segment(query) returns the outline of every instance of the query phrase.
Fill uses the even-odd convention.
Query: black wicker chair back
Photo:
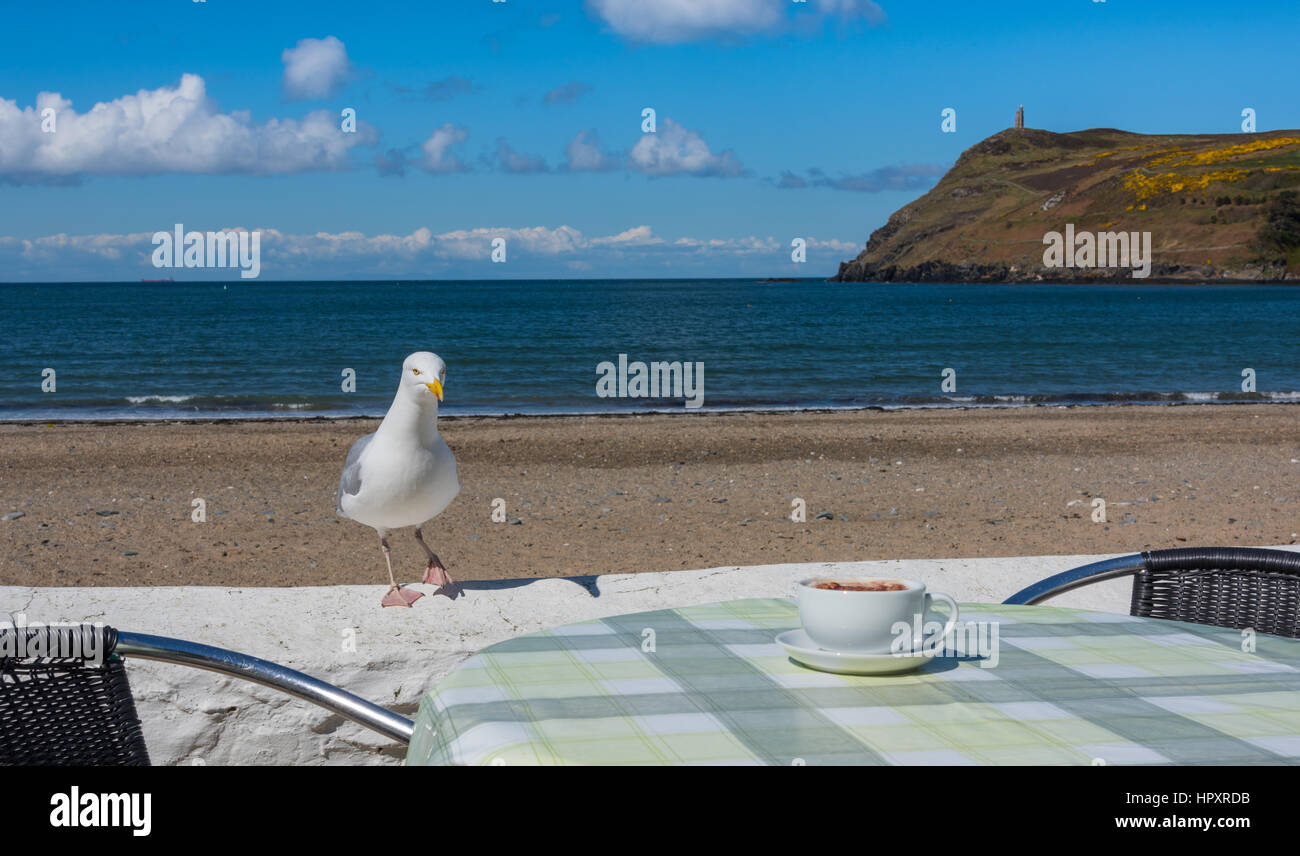
[[[1258,632],[1294,638],[1300,637],[1300,553],[1254,548],[1184,548],[1143,552],[1145,568],[1135,574],[1130,611],[1133,615],[1186,621],[1237,629],[1251,628]]]
[[[114,654],[119,634],[111,627],[83,625],[65,628],[0,628],[0,765],[49,765],[148,766],[150,762],[122,659]]]

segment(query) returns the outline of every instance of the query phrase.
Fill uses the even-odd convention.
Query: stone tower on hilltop
[[[1020,105],[1016,112],[1014,128],[1019,129],[1024,129],[1024,116],[1023,105]]]

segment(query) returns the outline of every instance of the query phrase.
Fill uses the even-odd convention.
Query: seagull
[[[337,514],[376,529],[392,586],[382,600],[382,606],[411,606],[423,595],[398,585],[393,575],[388,537],[391,530],[414,525],[414,536],[429,558],[422,583],[443,586],[453,582],[439,558],[425,543],[420,528],[447,507],[461,490],[454,456],[437,429],[438,404],[442,401],[446,363],[434,353],[423,351],[410,354],[403,362],[400,382],[394,400],[377,430],[357,440],[350,448],[339,482]]]

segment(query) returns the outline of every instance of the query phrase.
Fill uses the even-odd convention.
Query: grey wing
[[[351,446],[341,474],[338,491],[339,510],[344,494],[355,496],[360,492],[362,482],[361,471],[361,456],[375,435],[371,433],[360,438]]]

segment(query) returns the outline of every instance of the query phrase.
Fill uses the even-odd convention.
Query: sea
[[[712,279],[692,280],[218,282],[0,284],[0,421],[236,419],[381,416],[393,398],[404,356],[417,350],[435,350],[448,365],[442,414],[466,415],[1082,405],[1300,401],[1300,287],[1273,285],[890,284]],[[637,372],[636,362],[678,362],[704,367],[698,410],[666,383],[659,398],[618,396],[639,389],[625,377],[598,385],[603,375]]]

